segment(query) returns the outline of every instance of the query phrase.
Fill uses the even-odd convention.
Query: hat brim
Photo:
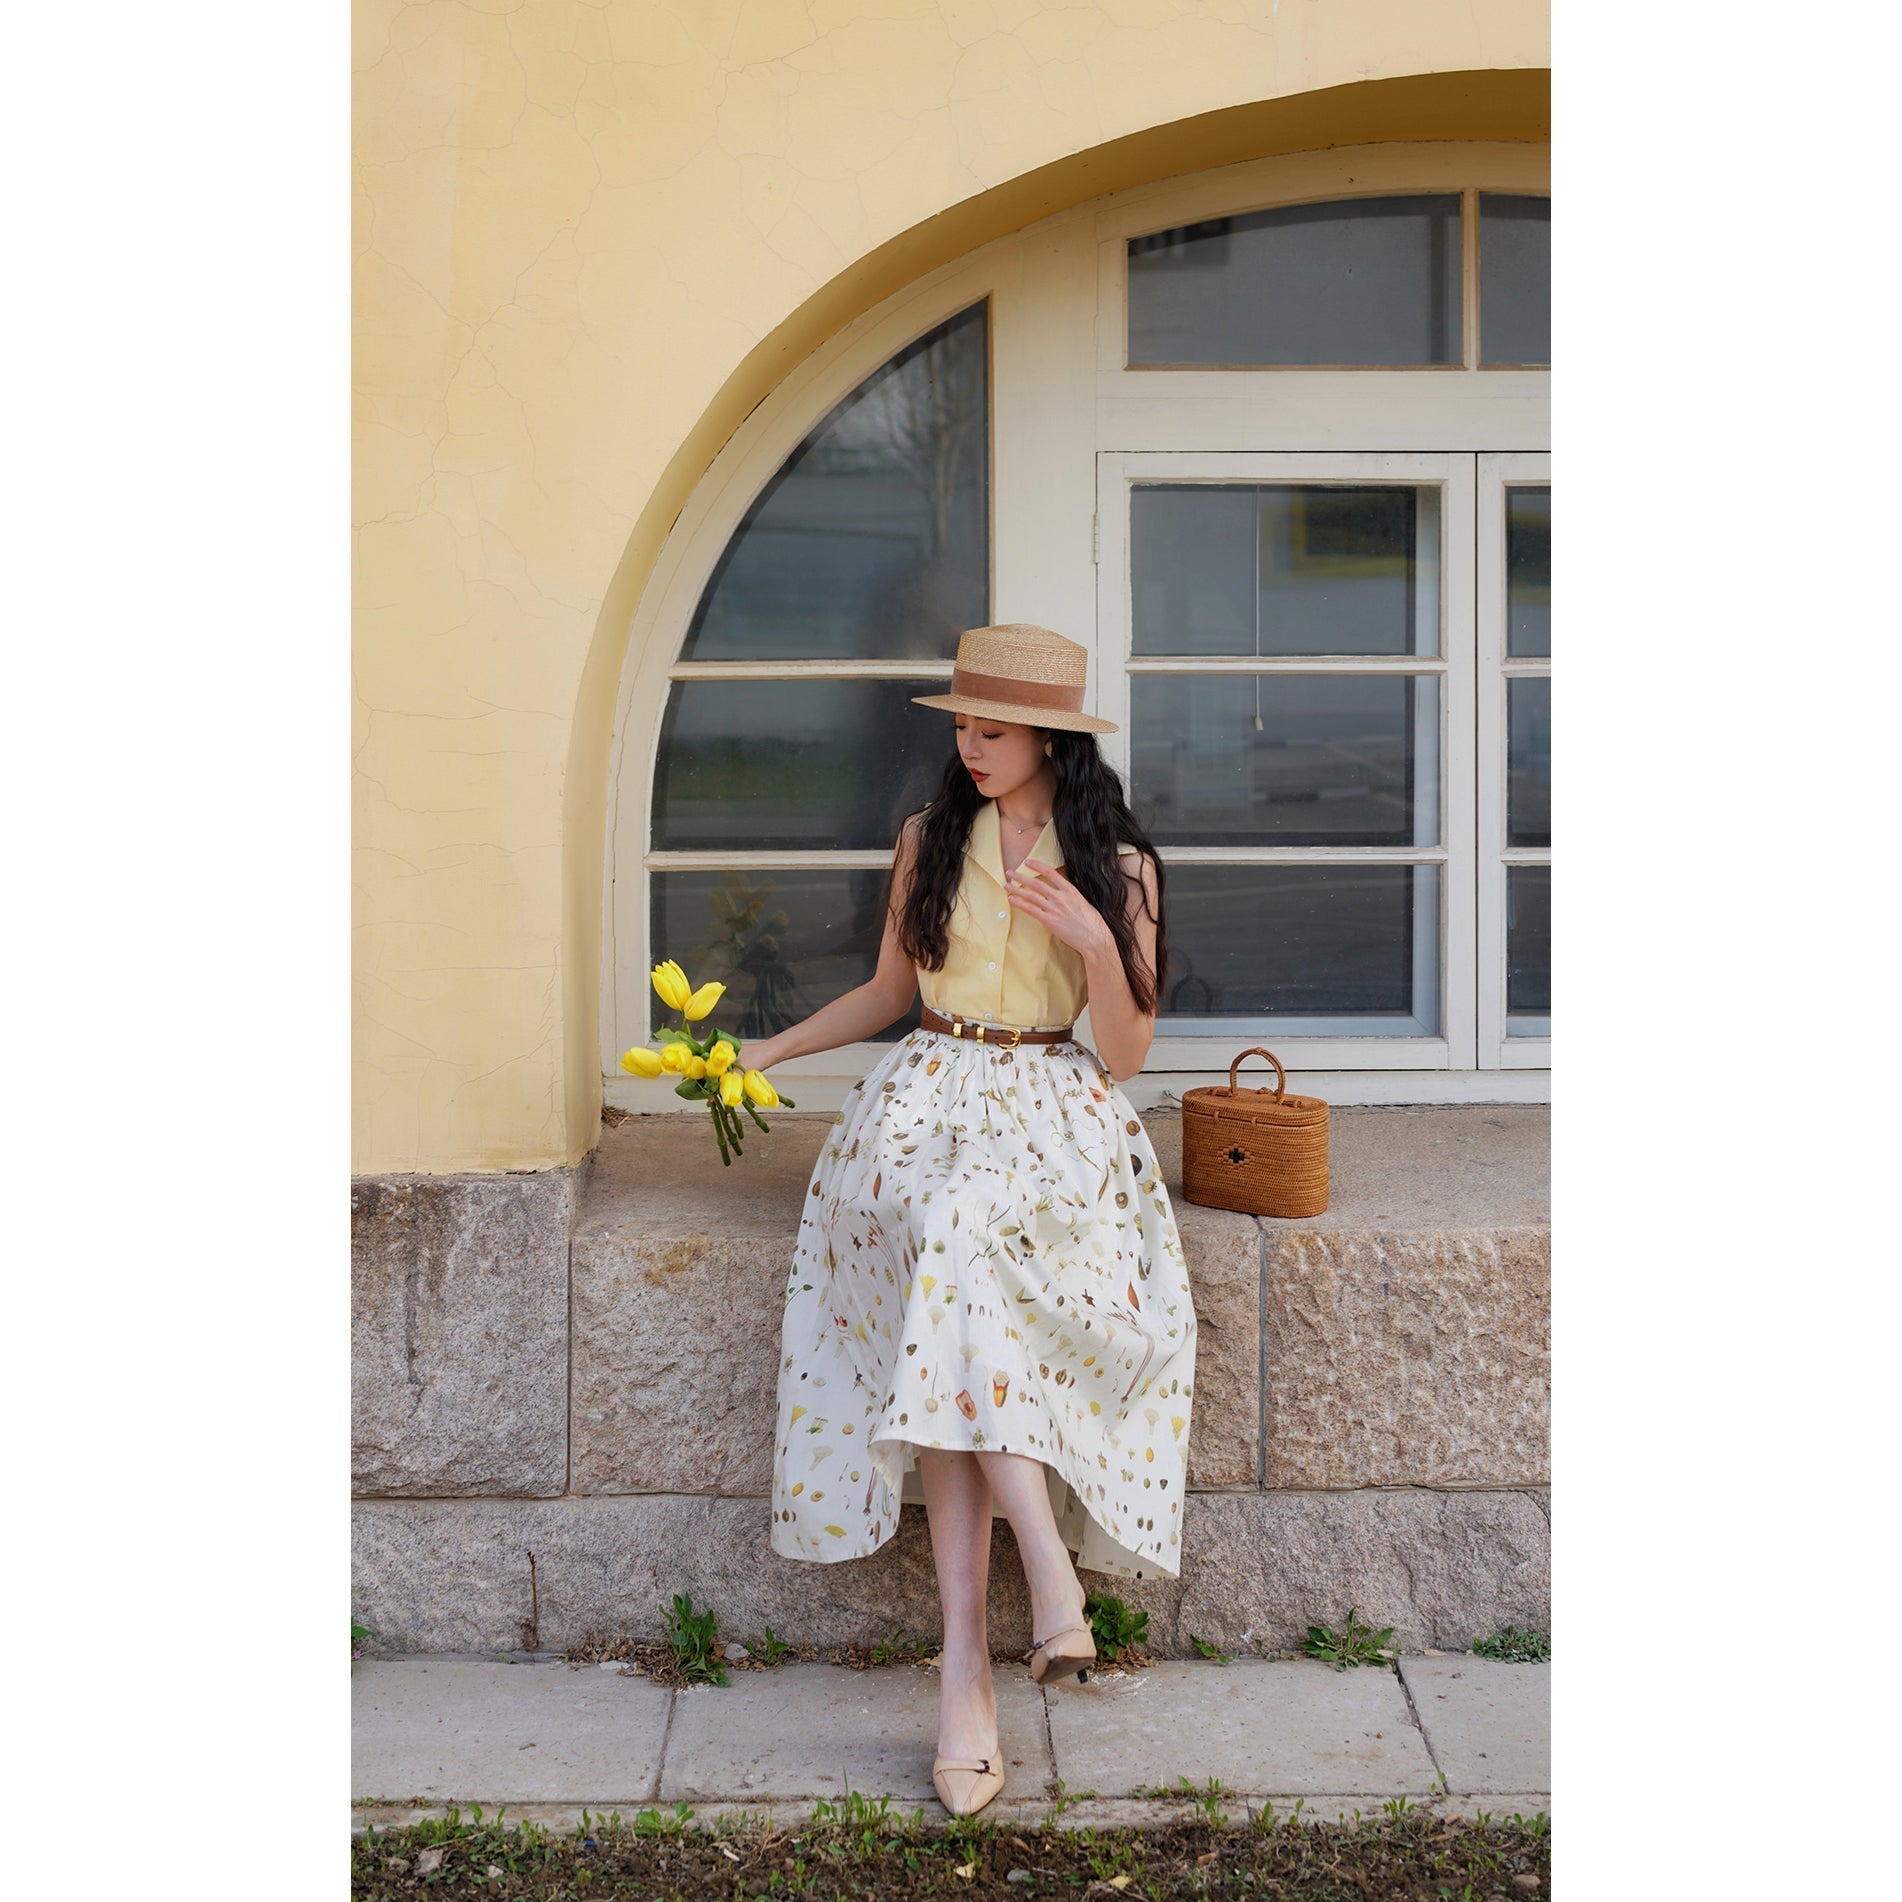
[[[981,699],[967,695],[912,696],[915,704],[1007,722],[1067,730],[1103,733],[1119,731],[1117,723],[1080,712]]]

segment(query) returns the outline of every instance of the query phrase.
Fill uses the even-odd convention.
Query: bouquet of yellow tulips
[[[681,967],[671,959],[656,965],[651,972],[653,987],[663,1003],[681,1014],[682,1025],[660,1030],[661,1049],[631,1047],[620,1060],[624,1070],[649,1079],[668,1073],[677,1074],[676,1093],[685,1098],[703,1098],[708,1104],[723,1163],[729,1166],[742,1147],[741,1108],[763,1130],[769,1129],[758,1109],[796,1104],[780,1096],[762,1071],[737,1067],[742,1039],[732,1033],[708,1026],[697,1032],[688,1026],[703,1025],[727,987],[714,981],[693,988]]]

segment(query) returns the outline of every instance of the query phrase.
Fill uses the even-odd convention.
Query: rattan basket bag
[[[1257,1047],[1239,1053],[1230,1065],[1228,1085],[1193,1088],[1183,1094],[1182,1144],[1184,1194],[1190,1202],[1246,1213],[1286,1217],[1313,1216],[1326,1210],[1329,1198],[1329,1109],[1323,1099],[1287,1093],[1285,1069],[1271,1051]],[[1239,1064],[1247,1055],[1260,1055],[1275,1064],[1276,1087],[1241,1088],[1235,1081]]]

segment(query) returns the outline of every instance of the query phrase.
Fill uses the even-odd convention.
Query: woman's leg
[[[1032,1643],[1083,1622],[1086,1595],[1055,1523],[1043,1463],[1029,1455],[981,1450],[976,1455],[992,1493],[1008,1518],[1019,1548],[1032,1601]]]
[[[918,1457],[944,1619],[939,1754],[963,1759],[994,1754],[999,1743],[987,1624],[987,1595],[992,1517],[990,1487],[974,1453],[921,1447]]]

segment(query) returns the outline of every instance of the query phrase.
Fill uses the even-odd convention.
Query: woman
[[[1096,1652],[1073,1564],[1127,1578],[1178,1576],[1196,1323],[1174,1214],[1138,1117],[1117,1086],[1143,1066],[1165,968],[1161,864],[1093,737],[1115,725],[1082,712],[1087,651],[1048,630],[1014,623],[963,634],[950,693],[917,700],[955,713],[956,745],[935,798],[905,822],[894,861],[879,961],[870,981],[746,1052],[758,1068],[877,1035],[924,993],[923,1027],[897,1042],[852,1090],[813,1171],[784,1302],[771,1544],[781,1555],[825,1563],[871,1554],[895,1532],[903,1499],[925,1503],[944,1615],[939,1751],[933,1784],[953,1814],[981,1809],[1002,1787],[985,1605],[992,1517],[1008,1517],[1024,1563],[1035,1641],[1025,1657],[1039,1683],[1085,1673]],[[1087,1000],[1098,1053],[1073,1040],[1072,1022]]]

